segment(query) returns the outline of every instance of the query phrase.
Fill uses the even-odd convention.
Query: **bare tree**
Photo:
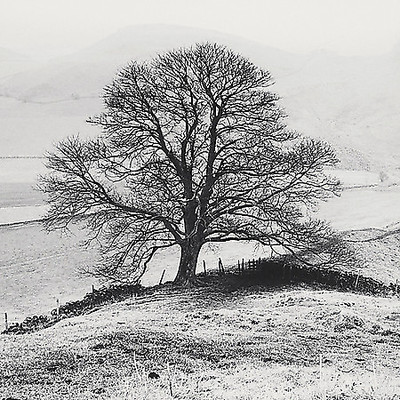
[[[50,207],[46,221],[47,229],[64,228],[75,222],[84,222],[92,234],[101,244],[103,259],[94,272],[99,275],[115,280],[134,280],[140,276],[157,250],[176,245],[180,247],[181,253],[178,271],[175,282],[183,284],[193,282],[199,253],[203,245],[210,242],[251,241],[294,253],[321,247],[321,243],[330,241],[333,233],[325,223],[309,218],[308,210],[337,191],[339,182],[324,174],[324,168],[337,162],[334,153],[327,143],[309,138],[303,138],[288,129],[283,121],[284,113],[277,104],[278,96],[268,90],[272,82],[270,73],[254,65],[247,59],[220,45],[207,43],[166,53],[146,63],[133,62],[119,72],[113,82],[104,89],[105,112],[88,122],[102,127],[102,135],[95,140],[83,140],[73,137],[59,143],[55,152],[47,155],[47,165],[51,172],[42,178],[40,187],[48,196]]]

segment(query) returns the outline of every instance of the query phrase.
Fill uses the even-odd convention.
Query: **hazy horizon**
[[[284,0],[277,2],[270,0],[231,1],[223,0],[216,2],[209,0],[201,2],[178,0],[163,2],[159,0],[149,0],[145,3],[137,1],[117,0],[87,0],[83,2],[60,0],[56,2],[51,0],[18,0],[11,2],[0,1],[0,47],[33,57],[41,57],[50,58],[73,53],[93,44],[129,26],[153,24],[175,25],[197,29],[214,30],[225,34],[237,36],[286,51],[297,53],[307,53],[317,50],[326,50],[342,55],[377,55],[390,52],[400,41],[400,26],[397,20],[400,13],[400,2],[396,0],[326,0],[322,2],[318,0]]]
[[[276,83],[275,89],[282,98],[281,105],[287,110],[289,127],[313,136],[321,137],[333,144],[348,167],[364,169],[372,165],[378,168],[398,168],[399,126],[398,106],[399,92],[398,63],[400,59],[400,26],[396,18],[400,13],[400,1],[378,0],[284,0],[277,2],[270,0],[226,0],[197,2],[188,0],[149,0],[145,3],[125,0],[87,0],[83,2],[60,0],[16,0],[5,7],[5,1],[0,0],[0,46],[28,56],[27,60],[7,55],[7,51],[1,51],[0,87],[2,131],[2,156],[40,155],[61,139],[71,134],[94,135],[96,131],[84,121],[101,110],[101,90],[112,78],[116,71],[132,59],[142,60],[163,51],[205,40],[212,40],[225,44],[249,58],[256,64],[270,71]]]

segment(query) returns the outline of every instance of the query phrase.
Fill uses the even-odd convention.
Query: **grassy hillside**
[[[0,314],[7,312],[11,322],[21,321],[26,315],[47,313],[55,306],[57,297],[63,303],[80,298],[91,289],[92,283],[98,288],[100,284],[97,279],[81,275],[79,271],[94,264],[99,259],[95,247],[87,249],[79,245],[85,238],[84,232],[74,228],[69,235],[57,233],[46,233],[39,222],[12,226],[6,226],[0,227],[0,240],[2,247],[0,254]],[[255,250],[253,245],[245,244],[233,244],[221,247],[213,247],[203,250],[201,254],[201,260],[205,260],[207,269],[215,269],[218,265],[218,258],[222,259],[225,265],[236,264],[238,258],[260,257],[263,253],[262,249]],[[173,279],[176,273],[179,257],[178,249],[173,248],[168,250],[160,252],[151,263],[148,271],[141,281],[145,285],[153,285],[159,282],[162,271],[166,270],[164,281]],[[201,262],[197,271],[202,271],[203,267]]]
[[[0,254],[0,313],[8,312],[10,321],[19,321],[29,314],[46,313],[54,307],[57,297],[64,303],[83,296],[94,283],[97,288],[100,284],[92,278],[84,278],[77,273],[78,267],[91,266],[97,261],[96,249],[85,250],[79,247],[79,243],[85,237],[82,231],[74,230],[72,236],[61,236],[57,233],[47,234],[38,223],[9,227],[0,227],[0,240],[2,244]],[[399,206],[400,191],[398,186],[389,186],[380,183],[378,175],[370,172],[334,171],[342,180],[347,188],[340,197],[323,204],[318,214],[332,223],[336,229],[347,231],[348,239],[353,241],[361,257],[364,261],[361,273],[390,284],[400,279],[400,268],[398,264],[400,244],[400,235],[393,224],[400,221],[400,210]],[[0,222],[11,222],[42,214],[45,209],[31,205],[36,204],[38,193],[32,192],[28,185],[20,183],[2,185],[6,190],[0,194],[4,207],[0,207]],[[202,260],[205,260],[208,269],[217,267],[219,257],[225,265],[235,265],[238,259],[269,256],[262,248],[254,249],[253,245],[232,243],[208,248],[201,253],[198,271],[202,271]],[[151,264],[148,272],[143,279],[143,284],[150,285],[158,283],[163,270],[166,269],[165,280],[172,280],[176,272],[179,256],[178,248],[161,252]],[[8,208],[11,199],[17,199],[21,207]],[[27,172],[34,168],[28,163]],[[365,237],[378,240],[364,241]]]
[[[64,320],[53,327],[30,335],[0,337],[0,398],[41,399],[246,399],[397,399],[400,393],[400,380],[398,370],[398,358],[400,354],[400,319],[398,299],[363,296],[349,293],[339,293],[305,286],[273,288],[236,288],[225,282],[194,289],[179,290],[165,286],[149,296],[133,298],[124,302],[107,306],[87,315]]]
[[[83,277],[77,273],[78,266],[84,267],[93,263],[95,259],[95,250],[84,250],[77,245],[82,238],[76,230],[76,235],[67,236],[56,233],[47,235],[38,223],[30,224],[11,227],[0,227],[0,240],[1,244],[0,259],[0,310],[2,317],[6,311],[11,322],[22,320],[25,316],[35,313],[45,313],[55,306],[57,297],[64,302],[82,297],[88,291],[93,283],[97,286],[97,281],[91,278]]]
[[[36,66],[35,61],[23,55],[6,48],[0,47],[0,81],[9,77],[15,74],[15,73],[30,69]]]

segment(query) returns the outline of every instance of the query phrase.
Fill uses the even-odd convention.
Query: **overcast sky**
[[[319,49],[325,49],[348,55],[380,54],[390,51],[396,43],[400,43],[400,0],[141,0],[0,0],[0,46],[25,53],[52,56],[69,53],[91,44],[124,27],[137,24],[158,23],[173,24],[212,29],[233,34],[279,48],[295,52],[307,52]]]

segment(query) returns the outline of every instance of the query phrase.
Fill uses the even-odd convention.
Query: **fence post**
[[[282,266],[282,281],[285,282],[286,270],[286,264],[285,262]]]
[[[355,288],[356,290],[358,285],[359,279],[360,274],[358,272],[356,279],[355,284]]]
[[[92,289],[92,293],[96,292],[95,291],[94,285],[92,283],[91,287]]]
[[[60,312],[60,301],[57,297],[56,304],[56,312],[57,318],[59,318]]]
[[[5,315],[5,330],[8,330],[8,316],[6,311],[4,317]]]
[[[164,269],[161,276],[159,283],[159,285],[161,285],[165,274],[166,270]]]
[[[319,376],[320,386],[322,383],[322,373],[323,363],[323,359],[322,354],[319,354]]]
[[[206,264],[205,260],[203,260],[203,264],[204,276],[208,275],[207,274],[206,268]]]
[[[238,274],[241,275],[241,269],[240,260],[238,260]]]
[[[242,274],[244,274],[245,268],[245,261],[243,257],[242,259]]]
[[[219,258],[218,263],[218,268],[220,273],[224,275],[225,273],[223,265],[221,258]]]

